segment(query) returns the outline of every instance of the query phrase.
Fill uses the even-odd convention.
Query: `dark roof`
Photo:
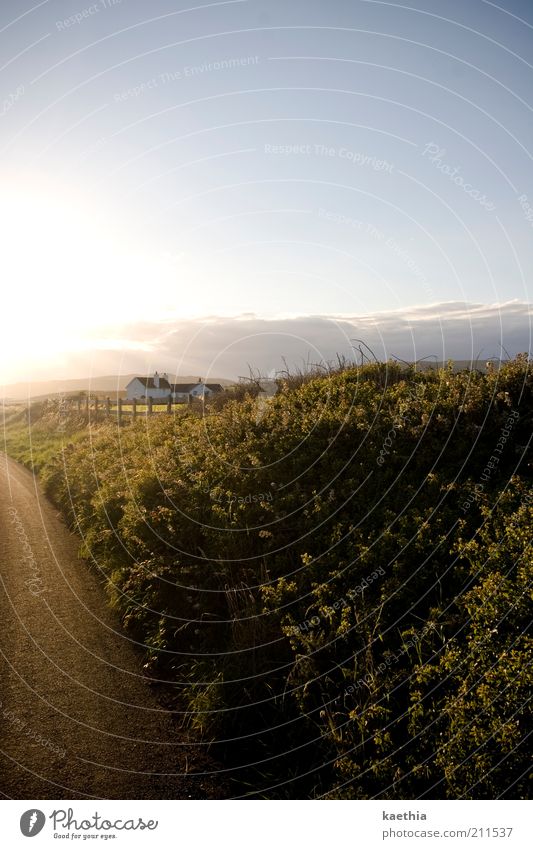
[[[172,392],[178,392],[186,393],[191,391],[197,384],[171,384],[171,388]]]
[[[166,378],[159,377],[159,388],[168,390],[173,393],[188,393],[201,384],[198,382],[194,383],[170,384]],[[128,387],[134,380],[138,380],[146,389],[152,389],[157,388],[152,377],[137,377],[132,379],[128,384]],[[208,383],[204,385],[212,392],[219,392],[223,391],[222,385],[217,383]]]
[[[208,383],[206,384],[201,384],[199,381],[198,383],[186,384],[172,384],[171,388],[173,392],[184,392],[182,393],[191,392],[195,388],[201,385],[205,385],[210,391],[214,392],[223,391],[223,387],[219,384]]]
[[[135,379],[139,381],[145,388],[155,388],[168,389],[170,390],[171,386],[168,381],[164,378],[160,377],[159,382],[159,387],[157,387],[154,381],[154,377],[135,377],[130,383]]]

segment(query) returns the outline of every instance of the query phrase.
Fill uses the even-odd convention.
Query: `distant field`
[[[97,376],[90,378],[83,378],[29,382],[22,382],[0,386],[0,397],[12,401],[43,400],[50,397],[77,397],[81,391],[102,398],[108,397],[115,398],[120,397],[125,398],[126,393],[125,386],[137,375],[131,374],[126,375]],[[197,381],[199,375],[172,375],[172,381],[178,383],[193,383]],[[232,385],[236,381],[210,375],[209,382],[218,383],[225,387]]]
[[[159,404],[154,403],[151,410],[155,413],[160,412],[167,412],[167,403]],[[148,405],[137,403],[136,408],[137,414],[142,413],[146,413],[148,410]],[[127,403],[122,408],[122,414],[132,414],[132,405]],[[173,410],[182,408],[186,406],[186,404],[173,404],[172,406]],[[116,412],[118,408],[117,405],[111,404],[111,410]]]

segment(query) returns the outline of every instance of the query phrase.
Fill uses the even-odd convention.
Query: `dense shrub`
[[[146,647],[148,674],[173,682],[184,721],[200,739],[218,741],[228,766],[260,796],[323,795],[366,798],[481,797],[525,793],[525,707],[530,686],[531,647],[525,635],[527,594],[531,586],[531,469],[528,451],[533,411],[531,364],[524,356],[486,374],[448,369],[421,371],[391,363],[346,368],[308,380],[281,380],[278,394],[263,406],[249,394],[186,415],[153,417],[119,428],[110,424],[87,430],[85,439],[67,442],[42,474],[47,490],[83,537],[83,552],[100,570],[125,624]],[[255,762],[252,779],[244,767]]]

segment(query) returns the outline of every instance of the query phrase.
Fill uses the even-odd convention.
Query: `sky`
[[[354,0],[235,0],[207,3],[164,0],[45,0],[37,3],[3,0],[0,9],[0,201],[2,300],[0,383],[152,370],[234,377],[249,365],[268,373],[289,362],[321,361],[352,353],[355,337],[371,345],[379,357],[489,357],[531,349],[531,270],[533,266],[533,4],[520,0],[463,2]]]

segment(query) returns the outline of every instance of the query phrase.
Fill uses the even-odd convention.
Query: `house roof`
[[[137,377],[128,383],[128,387],[134,380],[138,380],[145,388],[155,388],[168,389],[170,390],[171,386],[167,379],[160,377],[159,380],[159,387],[157,387],[154,381],[154,377]]]
[[[193,383],[191,384],[172,384],[172,391],[175,392],[184,392],[182,393],[191,392],[195,388],[200,386],[204,386],[213,392],[222,391],[223,387],[219,384],[211,383],[204,384],[200,383]]]
[[[217,383],[209,383],[205,384],[197,383],[178,383],[170,384],[166,378],[160,377],[159,380],[159,389],[167,389],[173,393],[188,393],[197,387],[203,385],[213,392],[218,392],[223,391],[222,385]],[[152,389],[157,388],[153,377],[135,377],[126,385],[128,386],[136,380],[137,380],[147,389]]]
[[[184,393],[189,392],[198,384],[171,384],[171,388],[173,392],[180,392]]]

